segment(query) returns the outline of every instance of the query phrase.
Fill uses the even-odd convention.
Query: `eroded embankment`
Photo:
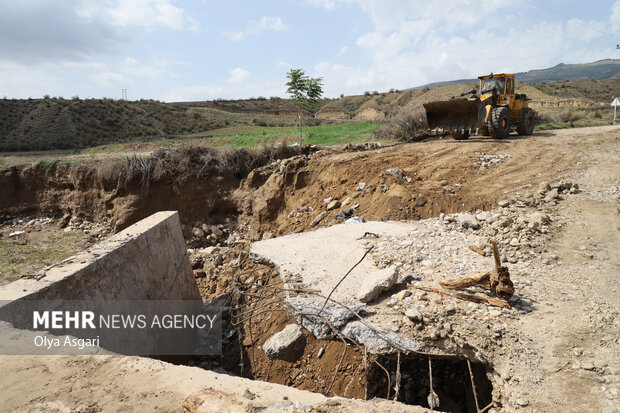
[[[450,156],[448,151],[432,154],[409,149],[409,154],[401,154],[401,147],[383,148],[366,144],[339,150],[319,151],[315,148],[304,148],[304,155],[294,148],[268,150],[258,154],[243,150],[224,152],[206,148],[158,151],[148,158],[135,158],[92,166],[52,164],[14,166],[0,170],[0,214],[20,215],[36,213],[59,216],[68,215],[95,222],[106,220],[116,232],[159,210],[178,210],[183,223],[189,226],[184,232],[191,239],[191,227],[203,224],[230,224],[250,239],[260,239],[266,233],[281,235],[339,222],[334,216],[341,210],[354,209],[346,212],[370,220],[398,220],[428,218],[439,214],[486,207],[493,202],[494,198],[484,198],[468,184],[477,175],[490,173],[492,168],[482,166],[478,156]],[[437,157],[446,157],[446,163],[439,167]]]

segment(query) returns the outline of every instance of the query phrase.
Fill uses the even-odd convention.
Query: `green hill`
[[[517,81],[530,84],[546,82],[574,80],[589,80],[620,79],[620,59],[606,59],[595,62],[584,64],[567,64],[561,63],[551,68],[515,73]],[[444,86],[477,82],[477,79],[462,79],[447,81],[435,82],[412,88],[413,89],[430,89]]]
[[[591,63],[583,64],[565,64],[561,63],[551,68],[540,70],[533,70],[526,72],[516,74],[517,80],[526,83],[537,83],[554,81],[604,79],[616,79],[620,78],[620,59],[607,59]]]
[[[105,99],[81,99],[45,98],[41,99],[0,99],[0,151],[18,151],[85,148],[107,144],[139,141],[144,142],[166,137],[203,132],[231,125],[251,125],[276,126],[293,125],[293,116],[274,115],[268,112],[261,114],[257,108],[246,101],[239,101],[240,108],[236,111],[217,109],[218,105],[213,102],[195,103],[164,103],[150,100],[132,101]]]
[[[581,99],[586,99],[602,103],[610,103],[615,96],[620,96],[620,78],[613,79],[593,80],[570,80],[554,82],[543,82],[538,84],[532,85],[544,93],[553,96],[564,99],[568,98]]]

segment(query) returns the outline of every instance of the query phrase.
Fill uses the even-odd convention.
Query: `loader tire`
[[[479,129],[479,133],[483,136],[490,136],[489,130],[488,126],[484,126]]]
[[[534,111],[530,108],[523,108],[520,115],[519,123],[517,127],[517,131],[519,135],[530,135],[533,133],[535,124],[535,116]]]
[[[456,140],[466,140],[469,138],[470,134],[469,130],[464,131],[456,130],[452,130],[451,133],[452,138]]]
[[[493,108],[489,121],[489,130],[491,137],[496,138],[506,138],[509,136],[511,128],[511,121],[510,112],[507,107],[500,106]]]

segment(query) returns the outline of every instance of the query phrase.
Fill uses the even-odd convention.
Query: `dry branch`
[[[467,276],[462,278],[450,280],[444,280],[440,281],[440,285],[445,288],[450,289],[458,289],[470,287],[477,285],[483,284],[489,286],[490,278],[492,271],[488,271],[476,274],[471,276]]]
[[[461,299],[481,303],[486,303],[494,306],[506,308],[510,308],[509,303],[505,300],[497,298],[482,295],[460,292],[449,290],[443,290],[430,287],[418,286],[414,286],[414,288],[426,291],[430,291],[435,292],[441,294],[446,294]]]
[[[510,278],[510,274],[508,268],[501,265],[501,261],[496,242],[492,241],[493,256],[495,265],[493,270],[452,280],[443,280],[439,282],[441,286],[448,289],[459,289],[471,287],[477,285],[483,285],[489,287],[492,293],[503,301],[511,298],[514,294],[514,286]],[[484,254],[479,248],[474,245],[468,245],[471,250]],[[484,297],[482,296],[469,295],[473,297]],[[498,305],[503,307],[505,305]],[[487,303],[488,301],[485,297]]]
[[[485,252],[480,248],[477,246],[472,244],[468,246],[470,250],[471,250],[483,256],[485,256]]]

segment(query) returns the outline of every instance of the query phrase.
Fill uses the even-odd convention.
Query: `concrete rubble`
[[[288,324],[285,328],[268,339],[263,345],[263,349],[268,357],[272,359],[293,360],[295,359],[300,348],[303,344],[305,337],[300,326],[296,324]]]

